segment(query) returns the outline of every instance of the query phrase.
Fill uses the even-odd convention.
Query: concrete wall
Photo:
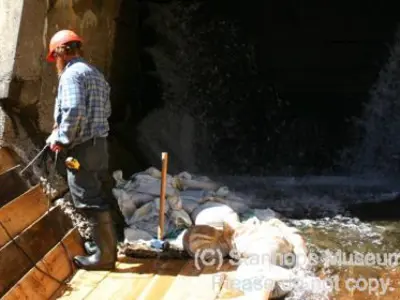
[[[85,41],[84,47],[85,57],[94,64],[109,77],[109,73],[112,56],[115,26],[114,20],[117,16],[120,1],[115,0],[0,0],[0,146],[10,146],[23,162],[31,159],[44,142],[52,127],[54,102],[58,83],[54,66],[44,61],[49,41],[53,34],[61,29],[71,29],[82,35]]]

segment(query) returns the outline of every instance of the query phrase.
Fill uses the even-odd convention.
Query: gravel
[[[55,201],[55,205],[59,205],[64,213],[72,220],[74,226],[77,226],[79,232],[84,239],[91,239],[92,237],[92,232],[93,230],[85,216],[77,210],[75,208],[73,204],[72,199],[70,192],[67,192],[64,196],[63,198],[60,198]]]

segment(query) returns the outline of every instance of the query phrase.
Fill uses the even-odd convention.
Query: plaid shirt
[[[105,137],[108,135],[109,127],[108,119],[111,115],[110,94],[110,89],[109,85],[102,74],[94,67],[86,62],[81,58],[75,58],[67,64],[60,78],[58,89],[58,94],[56,100],[54,116],[56,122],[58,126],[57,135],[55,141],[64,145],[73,146],[84,142],[95,137]]]

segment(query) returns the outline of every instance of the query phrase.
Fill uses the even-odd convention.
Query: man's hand
[[[60,152],[62,150],[62,146],[60,144],[56,143],[51,143],[50,146],[51,151],[56,152]]]
[[[57,130],[53,130],[52,134],[47,138],[46,143],[50,147],[51,151],[56,152],[58,152],[62,150],[62,146],[60,144],[56,142]]]

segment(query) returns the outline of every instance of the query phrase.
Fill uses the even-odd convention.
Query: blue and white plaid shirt
[[[58,94],[56,99],[54,117],[58,127],[57,134],[55,141],[64,145],[73,146],[82,143],[95,137],[105,137],[108,135],[109,127],[108,119],[111,115],[110,92],[110,88],[102,73],[94,67],[86,62],[83,58],[73,58],[66,66],[60,77],[58,89]]]

